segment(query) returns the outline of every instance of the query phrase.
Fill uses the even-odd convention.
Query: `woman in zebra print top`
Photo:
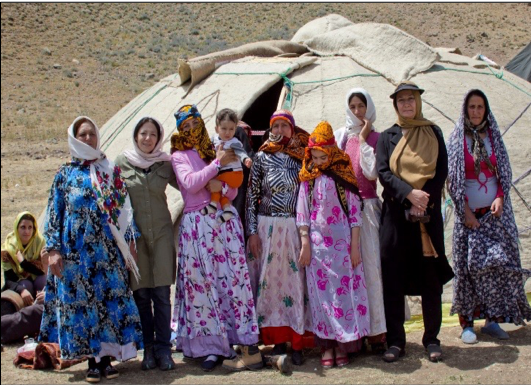
[[[301,244],[296,225],[296,205],[300,182],[298,177],[309,135],[297,126],[290,111],[280,110],[273,114],[270,120],[271,131],[268,140],[264,143],[255,157],[251,171],[249,188],[247,194],[247,231],[249,236],[247,261],[251,279],[262,340],[265,345],[276,345],[272,354],[283,354],[286,350],[286,342],[292,342],[292,362],[296,365],[301,365],[303,361],[302,351],[304,330],[311,330],[311,316],[307,308],[308,302],[304,270],[299,264],[298,260]]]

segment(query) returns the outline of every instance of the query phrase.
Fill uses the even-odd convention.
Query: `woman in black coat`
[[[376,149],[379,179],[384,189],[380,233],[381,260],[388,349],[382,358],[387,362],[393,362],[405,354],[406,337],[404,328],[405,314],[404,295],[422,295],[422,310],[425,330],[422,342],[427,350],[430,361],[435,362],[441,359],[442,353],[438,336],[442,320],[442,286],[454,276],[445,254],[441,202],[441,194],[448,172],[446,149],[441,129],[422,116],[421,95],[424,91],[411,82],[402,82],[391,96],[398,117],[397,123],[380,135]]]

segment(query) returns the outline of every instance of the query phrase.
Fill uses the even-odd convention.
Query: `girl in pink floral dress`
[[[315,340],[316,344],[322,348],[321,365],[327,369],[335,364],[342,367],[349,362],[347,353],[359,350],[363,337],[368,335],[370,330],[370,319],[367,293],[359,244],[362,205],[355,176],[348,156],[337,147],[331,126],[326,122],[321,122],[311,134],[302,169],[299,175],[302,182],[297,203],[297,223],[300,233],[302,246],[299,263],[305,266]]]

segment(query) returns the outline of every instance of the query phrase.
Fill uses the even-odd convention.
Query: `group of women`
[[[518,235],[509,197],[511,171],[506,149],[485,95],[477,89],[466,94],[462,114],[449,140],[448,154],[441,130],[422,114],[421,88],[411,82],[402,82],[390,96],[397,115],[396,124],[381,133],[375,131],[376,108],[367,90],[354,88],[346,94],[346,126],[334,132],[328,122],[320,122],[310,134],[296,125],[290,111],[278,110],[271,116],[269,136],[253,158],[246,195],[246,219],[236,215],[219,222],[221,212],[202,211],[210,202],[211,193],[220,192],[232,201],[238,192],[216,178],[221,168],[238,159],[232,150],[213,148],[200,113],[194,105],[183,106],[175,113],[177,132],[171,136],[171,156],[161,150],[165,130],[158,120],[145,116],[134,126],[132,147],[112,162],[101,152],[97,125],[87,117],[78,117],[68,129],[68,142],[73,160],[60,168],[51,187],[43,242],[32,219],[33,237],[29,242],[20,227],[28,221],[21,216],[1,251],[5,276],[35,297],[25,280],[30,276],[37,287],[40,274],[31,263],[42,248],[48,256],[49,266],[40,341],[59,342],[63,358],[89,357],[88,382],[119,376],[110,359],[126,360],[135,357],[137,349],[145,349],[141,369],[173,370],[170,336],[174,333],[176,346],[187,359],[199,359],[205,372],[220,364],[231,370],[260,369],[264,364],[257,344],[274,345],[271,355],[284,355],[290,343],[292,364],[303,365],[305,346],[321,347],[321,365],[325,368],[349,364],[349,353],[361,350],[364,340],[389,363],[405,355],[405,295],[421,295],[425,331],[422,340],[431,362],[443,358],[438,336],[442,319],[441,297],[443,285],[455,276],[452,313],[457,313],[463,327],[462,341],[476,343],[473,321],[485,317],[486,323],[480,332],[502,339],[509,338],[498,323],[521,324],[531,316],[523,285],[531,272],[521,268],[517,239]],[[452,271],[445,254],[440,196],[446,180],[456,209]],[[179,189],[185,202],[175,251],[173,229],[165,192],[168,183]],[[375,187],[378,177],[383,188],[381,203]],[[170,286],[175,283],[173,315],[171,309]]]

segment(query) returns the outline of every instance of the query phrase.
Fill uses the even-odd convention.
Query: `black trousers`
[[[171,336],[171,313],[170,286],[160,286],[153,288],[142,288],[134,291],[133,293],[136,304],[138,308],[141,321],[143,336],[143,341],[146,349],[151,346],[154,348],[156,357],[161,357],[165,355],[171,355],[171,344],[170,340]]]
[[[24,338],[27,334],[30,338],[39,334],[43,310],[43,304],[35,304],[26,307],[15,313],[2,316],[1,319],[1,343],[9,343]]]
[[[422,275],[416,278],[419,280],[416,286],[420,292],[413,294],[420,294],[422,298],[422,312],[424,324],[424,334],[422,340],[423,345],[426,347],[431,344],[441,345],[437,337],[440,331],[442,320],[442,286],[440,283],[437,272],[435,258],[429,257],[425,257],[420,260]],[[404,327],[405,317],[405,295],[409,294],[407,278],[401,277],[396,277],[397,270],[386,269],[382,263],[383,286],[384,296],[384,305],[387,329],[387,339],[388,347],[396,346],[404,350],[406,342],[406,335]]]

